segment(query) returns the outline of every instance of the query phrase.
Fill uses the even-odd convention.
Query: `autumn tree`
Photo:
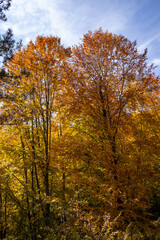
[[[13,50],[14,44],[15,42],[13,38],[13,34],[11,29],[8,29],[6,33],[0,35],[0,52],[1,66],[2,68],[2,63],[6,61],[8,59],[13,55]],[[6,234],[6,198],[7,200],[6,194],[2,194],[2,190],[0,188],[0,235],[1,239],[5,238]],[[6,11],[9,9],[11,2],[11,0],[1,0],[0,3],[0,19],[1,21],[5,21],[7,20],[5,12]],[[4,69],[0,69],[0,78],[2,78],[5,74],[5,73]],[[0,98],[2,97],[3,93],[3,91],[1,87],[0,94]],[[3,173],[4,171],[3,167],[0,171]],[[2,87],[2,81],[1,79],[0,84]],[[2,187],[1,183],[0,181],[0,186]],[[2,116],[1,120],[3,118]]]
[[[34,240],[39,239],[113,239],[113,235],[123,239],[127,236],[140,236],[142,230],[136,230],[136,224],[147,221],[150,217],[149,212],[150,205],[154,206],[152,194],[158,187],[159,163],[159,78],[154,75],[153,66],[147,67],[147,50],[142,54],[138,54],[136,42],[132,42],[120,35],[116,35],[100,30],[93,32],[89,31],[83,38],[81,44],[70,49],[62,46],[58,37],[37,37],[35,42],[31,42],[24,48],[16,53],[5,65],[7,73],[3,87],[3,101],[1,105],[1,113],[4,117],[1,127],[0,146],[1,168],[1,190],[6,198],[0,199],[3,213],[0,217],[5,221],[1,228],[6,229],[5,237]],[[150,226],[146,224],[147,230],[142,234],[144,238],[156,236],[151,234]],[[130,233],[130,229],[140,232]]]
[[[132,130],[135,114],[142,111],[149,104],[147,95],[148,91],[153,93],[158,90],[159,79],[152,75],[153,67],[147,67],[147,53],[146,49],[142,55],[138,53],[136,42],[132,42],[120,35],[114,35],[108,32],[104,32],[100,29],[94,32],[89,31],[82,39],[82,43],[77,46],[73,47],[72,63],[73,69],[73,74],[71,80],[73,99],[73,106],[79,111],[75,111],[76,129],[88,139],[88,144],[86,143],[86,151],[83,156],[84,162],[88,169],[91,169],[94,185],[93,190],[98,196],[96,200],[100,207],[104,204],[113,210],[113,216],[118,211],[122,211],[123,215],[137,219],[140,208],[146,210],[148,200],[146,196],[146,189],[144,185],[145,179],[150,178],[152,171],[148,163],[144,158],[140,160],[135,154],[135,136]],[[94,179],[100,179],[101,185]],[[140,146],[136,145],[137,151]],[[140,171],[138,165],[140,165]],[[102,200],[102,203],[98,198]]]
[[[3,101],[2,111],[7,112],[10,117],[8,123],[17,126],[19,133],[19,144],[21,144],[21,156],[20,156],[24,170],[23,180],[20,177],[20,182],[23,182],[24,190],[24,194],[26,194],[26,204],[29,228],[34,232],[33,239],[36,239],[36,232],[38,228],[36,221],[36,213],[35,211],[36,205],[37,198],[40,205],[40,213],[42,213],[46,226],[50,226],[52,224],[51,215],[54,215],[53,210],[51,214],[50,197],[54,192],[52,178],[51,161],[54,157],[52,154],[53,150],[51,148],[54,137],[52,135],[53,130],[58,123],[54,122],[54,118],[56,117],[58,110],[61,106],[57,96],[60,96],[63,91],[64,85],[63,72],[66,67],[66,60],[70,54],[70,49],[65,49],[60,43],[60,39],[56,37],[44,37],[38,36],[35,42],[36,43],[30,42],[27,47],[15,54],[13,58],[7,63],[6,67],[10,76],[9,84],[6,84],[5,90],[6,96],[4,103]],[[28,190],[32,197],[31,199],[28,195]]]

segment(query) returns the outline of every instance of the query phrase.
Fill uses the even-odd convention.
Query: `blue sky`
[[[16,39],[22,39],[24,44],[27,44],[30,39],[34,41],[37,35],[42,35],[46,36],[51,35],[57,36],[61,38],[61,42],[66,46],[71,46],[80,42],[80,40],[88,30],[96,30],[101,27],[110,32],[123,35],[132,41],[136,40],[137,42],[139,51],[141,52],[146,48],[148,48],[148,63],[154,63],[158,66],[155,73],[160,74],[160,0],[12,0],[12,5],[7,13],[8,21],[5,23],[1,23],[0,29],[2,33],[8,27],[12,28]]]

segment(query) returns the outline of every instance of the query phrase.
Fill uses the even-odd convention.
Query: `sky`
[[[148,64],[154,63],[157,67],[155,71],[157,75],[160,75],[160,0],[12,0],[12,4],[7,14],[8,22],[1,22],[0,29],[1,33],[5,31],[8,27],[12,29],[16,40],[23,39],[23,45],[26,45],[30,40],[34,41],[38,35],[50,36],[51,35],[61,37],[61,43],[65,46],[72,46],[81,42],[82,37],[90,30],[94,31],[99,29],[101,27],[105,31],[107,30],[112,33],[123,35],[132,41],[137,41],[138,49],[141,54],[146,47],[148,50]]]

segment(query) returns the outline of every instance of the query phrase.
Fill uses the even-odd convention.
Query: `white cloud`
[[[120,6],[118,0],[111,0],[103,1],[97,0],[93,1],[87,0],[85,1],[67,0],[12,0],[12,5],[8,13],[8,22],[4,23],[2,28],[6,30],[9,26],[13,29],[14,35],[18,38],[22,38],[27,42],[29,38],[34,40],[36,36],[41,34],[48,35],[57,35],[62,38],[62,43],[69,45],[75,44],[79,42],[81,37],[89,30],[95,30],[102,26],[104,30],[108,29],[109,31],[116,32],[120,31],[124,28],[127,23],[128,19],[134,14],[135,10],[135,6],[131,3],[126,4],[126,1],[122,1]]]
[[[160,58],[157,58],[153,60],[153,63],[156,65],[160,65]]]
[[[153,41],[157,40],[160,36],[160,34],[158,34],[153,37],[149,39],[142,44],[138,47],[138,51],[141,52],[145,49],[149,47],[153,42]]]
[[[7,13],[8,21],[1,23],[0,27],[1,33],[5,30],[9,28],[13,29],[13,32],[16,40],[22,39],[24,44],[27,44],[30,40],[34,41],[37,35],[43,35],[47,36],[52,35],[60,37],[62,42],[66,46],[71,46],[80,42],[80,38],[90,30],[95,30],[101,27],[105,30],[118,34],[122,34],[134,40],[137,39],[138,43],[140,38],[142,43],[138,48],[139,52],[141,52],[148,47],[150,52],[152,49],[152,56],[150,53],[149,61],[155,59],[154,62],[159,64],[160,51],[158,51],[158,47],[160,38],[160,34],[152,35],[152,33],[159,32],[158,21],[153,26],[152,15],[148,16],[148,12],[144,14],[144,9],[147,5],[145,0],[140,1],[138,0],[131,1],[125,0],[54,0],[12,0],[11,7]],[[148,28],[150,21],[152,24],[152,28]],[[148,35],[154,37],[147,38]],[[145,15],[147,14],[147,22]]]

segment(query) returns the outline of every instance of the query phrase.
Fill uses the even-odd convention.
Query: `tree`
[[[4,96],[1,110],[4,126],[2,126],[0,140],[1,172],[0,185],[3,196],[0,212],[4,223],[1,228],[1,232],[7,229],[5,237],[34,240],[39,239],[112,239],[114,235],[124,238],[128,236],[139,236],[155,238],[156,232],[151,236],[153,230],[149,215],[149,208],[156,205],[153,199],[158,199],[159,193],[157,194],[159,170],[159,78],[154,75],[152,66],[147,67],[147,50],[142,54],[138,54],[136,42],[132,42],[120,35],[114,35],[100,30],[93,32],[89,31],[84,37],[81,44],[71,50],[62,46],[58,37],[37,37],[35,42],[31,42],[24,48],[16,53],[5,65],[7,73],[3,87]],[[151,197],[154,189],[156,194],[156,198]],[[140,222],[147,223],[144,227]],[[156,221],[157,227],[160,222]]]
[[[11,4],[11,0],[1,0],[0,3],[0,20],[5,21],[7,20],[6,16],[4,12],[5,11],[9,9],[7,8],[9,8]]]
[[[13,38],[13,34],[11,29],[7,29],[9,30],[5,33],[6,34],[0,35],[0,56],[2,60],[3,63],[13,55],[13,51],[14,45],[15,42]],[[6,194],[2,195],[2,191],[0,188],[0,216],[1,220],[0,227],[0,235],[1,239],[5,238],[6,236],[6,208],[7,202],[6,204],[7,198]],[[0,20],[5,21],[7,20],[5,13],[9,8],[11,3],[11,0],[0,0]],[[4,69],[0,69],[0,78],[4,78],[2,77],[6,74],[5,73]],[[0,93],[0,97],[2,97],[3,93],[2,95],[3,90],[1,88]],[[1,171],[3,172],[4,170],[2,167]],[[2,80],[1,82],[0,86],[2,84]],[[2,67],[2,62],[1,65]]]
[[[51,165],[54,165],[51,162],[54,157],[52,152],[54,137],[52,136],[58,123],[54,123],[54,119],[62,105],[60,101],[65,84],[63,76],[64,71],[67,66],[66,60],[70,55],[70,49],[65,49],[60,43],[60,39],[57,37],[46,37],[38,36],[35,42],[36,43],[30,42],[27,47],[15,54],[11,60],[5,65],[10,79],[8,83],[5,87],[6,96],[2,108],[4,113],[8,112],[9,118],[8,123],[15,125],[18,129],[19,141],[18,146],[21,145],[21,152],[20,156],[24,170],[24,174],[23,178],[16,176],[24,185],[25,203],[27,210],[28,219],[27,223],[29,228],[33,233],[33,239],[36,239],[36,235],[39,230],[39,221],[45,221],[45,225],[49,227],[53,224],[51,215],[54,215],[50,201],[52,200],[51,196],[55,191],[53,188],[53,178]],[[36,216],[36,205],[40,215],[38,220]],[[28,191],[35,197],[31,198],[28,195]],[[39,205],[37,207],[37,200]],[[28,190],[26,189],[28,185]]]
[[[79,133],[84,133],[88,139],[88,147],[86,144],[86,152],[83,156],[85,164],[88,161],[87,167],[92,170],[93,178],[92,182],[97,183],[94,187],[98,193],[104,204],[114,211],[112,214],[116,216],[118,211],[122,211],[126,218],[130,219],[135,217],[136,220],[140,211],[139,205],[144,206],[140,209],[146,209],[148,202],[146,191],[148,191],[144,184],[146,178],[150,178],[152,170],[149,166],[148,162],[134,155],[135,148],[138,152],[141,147],[135,144],[135,137],[132,125],[135,130],[134,119],[135,114],[139,112],[144,112],[145,107],[150,107],[148,96],[148,92],[154,94],[159,89],[159,79],[152,74],[153,66],[147,67],[147,51],[140,55],[137,50],[136,42],[132,42],[120,35],[114,35],[108,32],[104,32],[100,29],[94,32],[89,31],[84,37],[80,45],[73,47],[72,65],[73,67],[73,76],[71,81],[73,98],[73,106],[77,109],[75,113],[77,117],[76,122],[79,129]],[[100,179],[101,186],[95,179]],[[142,168],[144,169],[142,175]]]
[[[8,59],[12,57],[14,48],[15,40],[13,38],[13,34],[11,29],[7,29],[9,30],[4,34],[0,36],[0,57],[2,57],[4,62]],[[11,0],[1,0],[0,3],[0,20],[5,21],[7,21],[7,18],[5,14],[5,11],[7,11],[11,5]]]

